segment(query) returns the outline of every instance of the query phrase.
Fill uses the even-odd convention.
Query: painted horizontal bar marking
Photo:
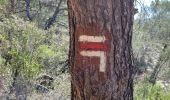
[[[79,41],[82,42],[104,42],[106,40],[105,36],[92,36],[82,35],[79,37]]]
[[[107,46],[105,44],[99,43],[80,43],[80,48],[83,49],[88,49],[99,50],[106,51],[107,50]]]

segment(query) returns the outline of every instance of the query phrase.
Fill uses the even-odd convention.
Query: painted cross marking
[[[79,55],[90,57],[99,57],[100,59],[100,69],[99,67],[100,72],[105,72],[106,68],[106,53],[107,47],[104,43],[106,40],[105,36],[91,36],[83,35],[79,37],[80,44],[80,48],[83,49],[85,49],[79,53],[81,54]]]

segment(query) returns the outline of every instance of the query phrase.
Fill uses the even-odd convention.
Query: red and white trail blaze
[[[106,53],[107,47],[104,43],[106,40],[105,36],[91,36],[83,35],[79,37],[80,47],[80,48],[84,50],[80,51],[80,55],[88,57],[99,57],[100,59],[100,69],[99,67],[100,72],[105,72],[106,68]]]

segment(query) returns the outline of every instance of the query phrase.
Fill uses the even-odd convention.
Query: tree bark
[[[70,45],[69,58],[71,69],[71,78],[72,90],[71,88],[72,95],[71,99],[74,100],[133,100],[133,73],[132,50],[132,34],[133,18],[135,11],[133,3],[133,0],[68,0],[69,14],[70,36]]]
[[[25,0],[26,6],[26,12],[27,18],[31,21],[32,21],[34,16],[31,16],[30,11],[30,0]]]
[[[11,9],[12,13],[15,12],[16,7],[17,3],[17,0],[10,0],[11,5]]]

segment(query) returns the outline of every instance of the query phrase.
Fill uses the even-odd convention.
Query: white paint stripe
[[[100,72],[105,72],[106,68],[106,59],[105,52],[103,51],[82,51],[79,53],[83,56],[92,57],[99,57],[100,59]]]
[[[106,40],[105,36],[92,36],[82,35],[79,37],[79,41],[82,42],[104,42]]]

